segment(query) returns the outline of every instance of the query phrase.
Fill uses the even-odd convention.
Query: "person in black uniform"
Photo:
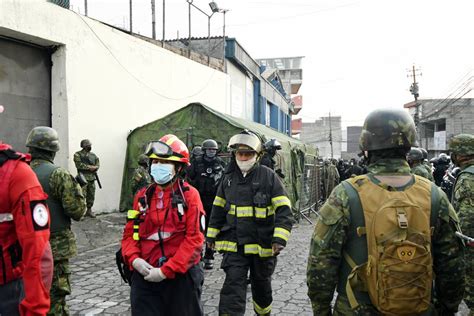
[[[281,145],[276,139],[272,138],[264,144],[264,152],[262,157],[260,160],[260,164],[268,167],[276,172],[282,179],[286,177],[283,173],[281,168],[279,168],[275,170],[276,162],[274,158],[277,152],[277,151],[282,149]]]
[[[258,315],[269,315],[271,311],[272,297],[271,280],[276,264],[276,257],[286,245],[292,226],[291,203],[278,176],[271,169],[261,166],[258,162],[258,157],[261,152],[261,143],[259,138],[254,134],[246,130],[230,138],[228,146],[232,153],[232,159],[227,168],[214,200],[212,214],[207,232],[207,240],[208,246],[224,253],[221,267],[227,274],[220,294],[219,315],[241,315],[245,313],[246,300],[247,274],[249,270],[254,310]]]
[[[211,218],[212,204],[216,195],[218,185],[222,177],[225,165],[222,159],[217,156],[218,149],[218,145],[216,141],[212,139],[208,139],[203,142],[201,147],[203,154],[201,157],[195,157],[187,171],[187,175],[190,182],[199,192],[200,196],[206,215],[206,228],[208,227],[210,216]],[[203,259],[204,265],[204,269],[213,269],[214,254],[214,250],[208,247],[206,247]]]

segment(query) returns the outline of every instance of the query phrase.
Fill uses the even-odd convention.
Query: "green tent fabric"
[[[258,135],[264,142],[272,138],[276,139],[281,143],[282,147],[275,158],[286,177],[282,180],[286,188],[294,209],[299,211],[301,198],[303,173],[305,161],[313,161],[317,154],[316,148],[261,124],[221,113],[210,108],[200,103],[192,103],[162,118],[135,129],[127,136],[127,148],[123,173],[120,206],[120,211],[125,211],[131,208],[133,199],[131,187],[131,178],[137,165],[138,156],[143,153],[148,143],[158,139],[167,134],[173,134],[185,142],[190,150],[195,146],[200,144],[206,139],[212,138],[217,141],[222,152],[227,152],[227,143],[230,137],[240,132],[244,129],[248,129]]]

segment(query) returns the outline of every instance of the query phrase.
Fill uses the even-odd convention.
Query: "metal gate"
[[[28,133],[33,127],[41,125],[46,126],[51,126],[51,53],[46,49],[30,45],[10,39],[0,37],[0,103],[4,108],[4,112],[0,114],[0,141],[10,144],[18,151],[26,151],[25,142]]]

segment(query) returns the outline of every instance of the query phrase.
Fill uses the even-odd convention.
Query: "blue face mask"
[[[172,180],[175,174],[174,164],[156,163],[151,165],[150,172],[155,182],[160,185],[166,184]]]

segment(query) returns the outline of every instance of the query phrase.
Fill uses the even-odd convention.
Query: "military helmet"
[[[140,154],[138,158],[138,164],[142,165],[146,164],[146,166],[149,162],[149,158],[144,154]]]
[[[52,152],[56,152],[59,151],[60,147],[59,139],[57,131],[52,128],[44,126],[39,126],[32,129],[29,133],[27,137],[26,143],[26,147],[36,148]]]
[[[443,164],[449,164],[450,162],[450,157],[446,154],[444,153],[440,153],[438,157],[437,162]]]
[[[407,155],[407,159],[411,161],[419,161],[423,160],[423,153],[421,149],[420,148],[412,147],[408,154]]]
[[[422,151],[423,155],[423,159],[428,159],[428,154],[427,150],[421,147],[419,149]]]
[[[470,134],[460,134],[451,138],[449,142],[449,150],[455,154],[458,155],[474,155],[474,135]]]
[[[240,145],[241,145],[245,146],[258,153],[262,152],[261,151],[262,145],[260,140],[258,136],[251,132],[246,129],[242,131],[242,132],[231,137],[229,141],[228,146],[229,149],[234,151],[238,149]]]
[[[359,146],[362,151],[368,151],[395,148],[409,148],[416,144],[416,131],[414,121],[406,111],[393,109],[379,109],[372,112],[366,117],[359,141]]]
[[[91,141],[88,139],[83,139],[82,141],[81,139],[80,146],[82,148],[86,148],[84,147],[92,146]]]
[[[274,138],[273,138],[264,143],[264,147],[266,151],[275,150],[281,150],[282,148],[282,147],[279,141]]]
[[[218,150],[218,145],[216,141],[212,139],[208,139],[204,141],[203,142],[201,147],[204,152],[207,149],[213,149]]]

